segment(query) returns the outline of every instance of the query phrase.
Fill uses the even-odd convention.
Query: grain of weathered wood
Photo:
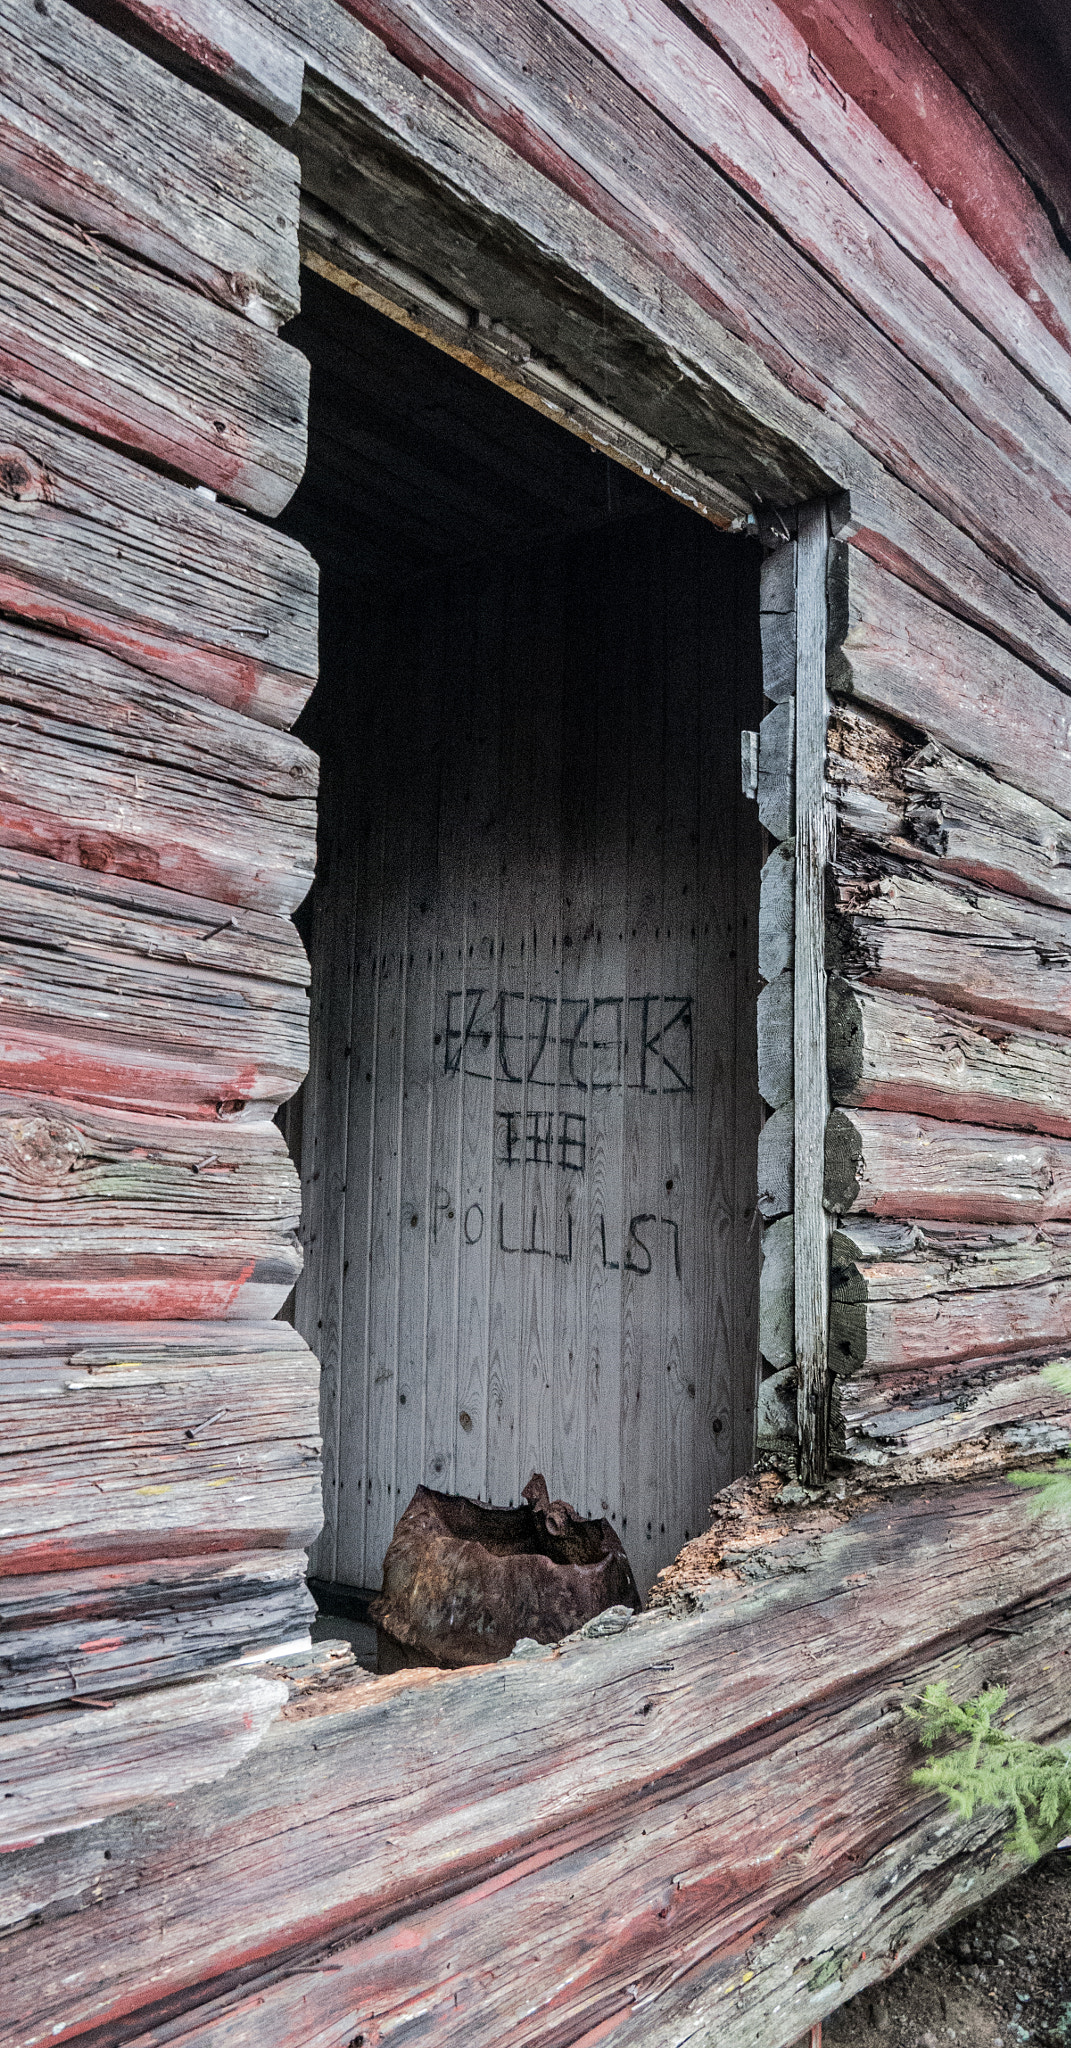
[[[1071,1025],[1071,915],[947,875],[937,876],[885,853],[858,852],[845,848],[833,869],[830,962],[844,972],[1013,1024],[1060,1033]]]
[[[0,398],[0,600],[3,610],[104,648],[137,666],[277,725],[291,725],[311,691],[316,671],[316,568],[300,545],[222,504],[217,504],[22,406]]]
[[[0,184],[132,252],[262,325],[273,328],[298,310],[297,165],[290,151],[61,0],[49,0],[44,12],[29,0],[5,0],[0,15],[4,46],[0,82]]]
[[[5,392],[267,515],[280,513],[292,494],[304,467],[309,366],[299,352],[139,262],[121,256],[105,242],[0,187],[0,366]]]
[[[246,911],[27,855],[8,854],[0,863],[4,902],[0,911],[0,1045],[7,1088],[158,1114],[162,1111],[213,1119],[249,1114],[256,1118],[292,1093],[305,1070],[307,1055],[307,966],[299,938],[288,920]]]
[[[0,1316],[5,1321],[37,1317],[271,1315],[297,1278],[298,1181],[281,1134],[274,1124],[224,1124],[207,1144],[204,1126],[192,1120],[137,1116],[48,1100],[0,1095]]]
[[[759,992],[757,1009],[758,1063],[758,1086],[763,1099],[771,1109],[779,1109],[789,1101],[793,1092],[794,1068],[793,1041],[793,972],[785,970]]]
[[[789,1101],[769,1117],[759,1134],[758,1155],[758,1204],[761,1215],[769,1219],[785,1214],[792,1209],[794,1179],[793,1166],[794,1122],[794,1105]]]
[[[757,800],[760,823],[777,839],[791,839],[795,824],[795,738],[797,706],[794,698],[786,698],[766,714],[759,727],[758,776]]]
[[[830,1368],[839,1373],[852,1373],[865,1363],[874,1369],[895,1370],[923,1363],[1057,1348],[1066,1344],[1071,1325],[1071,1229],[1060,1222],[1039,1227],[931,1222],[901,1223],[843,1219],[831,1240]]]
[[[788,0],[780,7],[733,7],[725,0],[694,0],[693,12],[737,70],[915,261],[1054,395],[1064,393],[1071,326],[1071,300],[1065,260],[1042,205],[961,92],[926,57],[890,6],[882,8],[879,28],[872,10],[855,0],[832,7],[809,0]],[[898,34],[906,46],[900,66],[890,54]],[[971,186],[972,178],[985,186],[985,202]]]
[[[316,1360],[288,1324],[101,1322],[50,1326],[0,1332],[0,1411],[3,1417],[2,1467],[8,1519],[0,1541],[0,1577],[258,1549],[302,1548],[316,1532],[321,1520]]]
[[[352,11],[571,194],[646,250],[659,248],[663,265],[698,301],[737,329],[789,388],[838,410],[856,440],[1034,588],[1060,605],[1063,590],[1054,567],[1061,549],[1065,516],[1052,495],[1063,487],[1055,480],[1038,481],[983,432],[836,288],[641,96],[542,9],[536,13],[519,0],[489,0],[477,15],[456,0],[355,0]],[[623,130],[632,140],[626,159],[617,142]]]
[[[636,387],[636,339],[645,364],[658,352],[649,387],[659,406],[686,390],[690,414],[683,437],[662,414],[642,416],[662,440],[695,448],[698,467],[713,476],[762,478],[762,493],[779,503],[785,486],[769,488],[774,474],[797,477],[787,497],[806,497],[824,476],[852,489],[854,538],[875,558],[998,636],[1049,673],[1071,679],[1071,636],[1066,621],[854,439],[846,426],[780,381],[737,330],[730,302],[719,319],[677,283],[646,236],[617,232],[387,52],[380,41],[327,0],[259,0],[258,11],[332,83],[309,82],[301,127],[305,182],[339,213],[464,302],[509,309],[509,324],[584,382],[590,360],[617,362],[616,320],[622,322],[620,375],[628,377],[632,417],[649,401]],[[600,304],[576,306],[575,345],[557,315],[564,279],[587,300],[593,285],[605,294]],[[360,175],[362,165],[385,154],[391,177]],[[712,408],[711,431],[697,439],[696,404]],[[733,455],[744,418],[750,422],[745,447]],[[548,270],[554,287],[540,292],[539,280]]]
[[[842,702],[830,723],[828,770],[841,827],[887,845],[902,856],[933,863],[1008,892],[1062,909],[1071,909],[1071,823],[1058,812],[931,740],[922,745],[881,719]]]
[[[286,1702],[288,1687],[281,1677],[253,1671],[223,1673],[144,1699],[116,1702],[108,1716],[83,1707],[57,1715],[37,1715],[5,1730],[0,1788],[4,1851],[66,1832],[73,1825],[91,1825],[119,1807],[217,1781],[255,1752]]]
[[[79,1692],[109,1698],[199,1674],[244,1653],[295,1640],[307,1630],[315,1609],[305,1584],[305,1552],[264,1550],[177,1558],[153,1558],[146,1562],[4,1577],[2,1590],[3,1626],[0,1636],[0,1712],[64,1703]]]
[[[265,109],[283,123],[291,124],[300,114],[304,67],[302,59],[265,33],[263,25],[243,0],[119,0],[126,10],[232,95]]]
[[[762,1239],[762,1261],[759,1290],[759,1349],[765,1362],[779,1371],[786,1368],[795,1360],[795,1279],[793,1219],[790,1213],[764,1227]]]
[[[151,2027],[138,2038],[151,2048],[169,2040],[202,2048],[300,2048],[312,2029],[329,2039],[409,2037],[436,2048],[456,2039],[459,2023],[475,2048],[528,2048],[569,2040],[676,2045],[702,2014],[705,2034],[738,2048],[789,2048],[799,2025],[840,2001],[843,1979],[870,1962],[886,1966],[927,1929],[931,1867],[939,1842],[947,1859],[977,1851],[987,1836],[942,1814],[935,1796],[902,1789],[919,1754],[912,1725],[899,1709],[907,1691],[904,1679],[881,1697],[831,1704],[793,1734],[794,1806],[776,1796],[767,1760],[744,1759],[738,1771],[628,1816],[616,1838],[581,1826],[486,1889],[473,1920],[469,1896],[427,1907],[407,1924],[404,1950],[396,1927],[366,1934],[281,1978],[225,1994],[192,2023]],[[1013,1635],[925,1661],[912,1680],[980,1687],[1016,1659],[1016,1678],[1034,1695],[1015,1717],[1016,1730],[1063,1731],[1067,1720],[1058,1671],[1066,1595],[1027,1624],[1013,1616]],[[887,1847],[889,1807],[896,1810],[902,1866],[895,1914],[888,1910],[886,1888],[856,1877],[868,1842]],[[806,1898],[812,1909],[805,1948],[797,1929]],[[855,1876],[853,1914],[840,1891]],[[813,1905],[821,1883],[825,1926]],[[1004,1875],[1023,1866],[1005,1853]]]
[[[841,1214],[864,1212],[880,1216],[982,1221],[1071,1221],[1071,1142],[987,1129],[963,1122],[947,1123],[932,1118],[837,1108],[827,1124],[825,1198],[828,1209]]]
[[[896,1780],[879,1779],[881,1812],[898,1814],[907,1756],[874,1739],[874,1710],[899,1683],[914,1692],[935,1659],[965,1659],[956,1680],[969,1692],[1017,1655],[1019,1676],[1029,1669],[1021,1637],[965,1656],[965,1644],[997,1613],[1018,1629],[1014,1608],[1064,1579],[1066,1533],[999,1480],[905,1493],[857,1512],[794,1514],[797,1529],[751,1552],[747,1579],[730,1562],[708,1582],[709,1612],[645,1618],[617,1637],[471,1673],[398,1678],[289,1707],[246,1767],[214,1788],[111,1822],[7,1859],[12,1915],[53,1902],[60,1917],[9,1938],[9,2024],[20,2047],[46,2038],[51,2023],[84,2029],[136,2006],[151,1968],[152,1994],[179,2012],[202,2006],[213,1977],[227,1997],[234,1973],[256,1957],[288,1949],[306,1990],[315,1947],[388,1921],[397,1989],[409,1955],[424,1996],[424,2039],[457,2039],[456,1986],[465,1985],[466,2025],[484,2009],[499,2041],[538,2042],[564,2011],[569,2039],[621,1961],[619,1942],[640,1931],[661,1992],[668,1930],[659,1913],[695,1902],[699,1946],[739,1988],[741,1951],[752,1940],[752,1915],[769,1924],[769,1884],[787,1879],[786,1901],[815,1896],[814,1842],[819,1842],[827,1943],[830,1894],[857,1869],[833,1823],[817,1830],[792,1754],[797,1736],[841,1814],[852,1812],[822,1733],[855,1725],[870,1760],[893,1757]],[[574,1907],[550,1903],[548,1919],[521,1910],[514,1887],[576,1852],[610,1856],[618,1900],[605,1947],[592,1954],[590,1928],[604,1917],[584,1911],[588,1959],[565,1987],[543,1944],[570,1939],[578,1898],[592,1899],[592,1885],[563,1860]],[[448,1884],[451,1970],[444,1974],[432,1943],[408,1944],[412,1909]],[[1042,1735],[1067,1711],[1062,1675],[1030,1665],[1023,1697],[1054,1719],[1021,1724]],[[529,1942],[511,1967],[469,1991],[469,1962],[483,1970],[482,1929],[495,1943]],[[683,1854],[675,1817],[689,1810],[696,1863],[662,1865],[662,1842]],[[739,1866],[730,1847],[768,1826],[772,1853]],[[770,1751],[791,1675],[793,1745]],[[485,1925],[490,1901],[504,1892],[513,1933]],[[522,1982],[531,2028],[496,2000]],[[1067,1624],[1061,1609],[1043,1629],[1044,1665]],[[773,1852],[797,1826],[806,1865]],[[859,1846],[877,1847],[873,1819],[858,1811]],[[526,1770],[518,1778],[512,1729],[524,1728]],[[755,1813],[734,1806],[742,1783],[755,1785]],[[942,1814],[935,1856],[948,1855],[951,1824]],[[17,1974],[28,1941],[34,1957],[33,1983]],[[842,1686],[859,1687],[855,1703],[830,1707]],[[213,1887],[190,1881],[190,1866],[214,1871]],[[268,2026],[268,2007],[248,2007],[254,2025]],[[673,1870],[694,1872],[688,1888],[673,1888]],[[695,1830],[697,1799],[712,1823]],[[329,2024],[344,2040],[344,2006]],[[433,1994],[449,1975],[448,2008]],[[639,1711],[622,1716],[626,1691]]]
[[[858,1466],[909,1479],[1021,1467],[1025,1459],[1065,1453],[1071,1443],[1071,1399],[1047,1377],[1040,1360],[1001,1360],[939,1366],[930,1361],[907,1371],[842,1376],[837,1380],[834,1425],[841,1454]]]
[[[785,52],[795,24],[812,56],[801,79],[794,70],[779,82],[768,64],[762,81],[788,119],[814,137],[823,158],[889,225],[899,240],[999,337],[1006,334],[1017,353],[1024,303],[1065,346],[1071,324],[1071,302],[1065,260],[1042,196],[1044,177],[1029,183],[981,114],[979,98],[964,91],[963,67],[943,70],[911,32],[909,7],[865,5],[865,0],[784,0],[775,17],[778,53]],[[967,44],[977,46],[979,11],[971,8]],[[1012,289],[994,297],[993,272]],[[1005,38],[1001,66],[1010,67],[1014,55]]]
[[[595,0],[547,0],[550,11],[582,34],[652,107],[767,211],[841,290],[986,433],[1016,451],[1024,466],[1059,486],[1057,448],[1063,441],[1071,389],[1071,367],[1062,345],[1043,327],[1027,304],[991,273],[998,341],[990,340],[973,304],[964,311],[958,294],[933,278],[930,264],[905,251],[877,208],[861,203],[825,159],[826,128],[842,142],[849,124],[832,99],[815,96],[828,117],[800,140],[767,104],[760,77],[758,91],[660,0],[631,0],[628,9],[610,13]],[[724,0],[699,0],[698,20],[717,35],[728,19],[736,48],[751,41],[748,20]],[[1026,378],[1013,372],[1007,355],[1029,329],[1035,342]],[[792,53],[813,88],[802,38],[797,38]],[[787,24],[776,67],[782,82],[786,75]],[[975,254],[974,273],[985,267],[961,230],[963,254]],[[1036,378],[1057,403],[1048,405],[1031,387]],[[934,194],[925,193],[928,214],[943,212]],[[910,213],[910,201],[901,192],[896,219]]]
[[[314,867],[316,759],[299,741],[174,684],[163,683],[97,649],[0,621],[0,727],[4,761],[0,781],[0,844],[90,870],[168,887],[220,903],[288,913],[306,893]]]
[[[1071,698],[986,635],[887,572],[858,546],[836,545],[831,570],[831,642],[828,664],[828,686],[921,728],[930,737],[989,768],[994,775],[1068,816],[1071,811]]]
[[[1071,1045],[1067,1038],[1000,1025],[919,998],[832,978],[829,1001],[829,1067],[833,1100],[846,1105],[913,1112],[1007,1128],[1071,1136]]]

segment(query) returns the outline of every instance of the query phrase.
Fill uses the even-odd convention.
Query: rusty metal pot
[[[621,1540],[607,1521],[582,1518],[567,1502],[550,1502],[544,1477],[534,1473],[523,1493],[524,1507],[505,1509],[419,1487],[397,1525],[384,1564],[384,1589],[369,1609],[378,1631],[378,1668],[381,1673],[419,1665],[451,1668],[492,1662],[509,1655],[518,1639],[556,1642],[611,1606],[625,1605],[637,1612],[642,1605]]]

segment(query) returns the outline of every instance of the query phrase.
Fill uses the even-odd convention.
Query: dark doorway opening
[[[309,471],[285,521],[322,564],[322,676],[302,731],[322,759],[319,871],[302,919],[313,966],[312,1066],[290,1126],[303,1177],[305,1268],[293,1315],[322,1362],[326,1524],[312,1571],[330,1585],[373,1590],[394,1525],[418,1483],[512,1506],[534,1467],[584,1514],[608,1516],[623,1539],[641,1590],[704,1523],[711,1495],[751,1462],[757,1366],[756,1146],[762,1117],[755,1068],[760,825],[740,786],[740,732],[761,718],[757,543],[732,537],[356,298],[306,272],[303,315],[289,332],[313,363]]]

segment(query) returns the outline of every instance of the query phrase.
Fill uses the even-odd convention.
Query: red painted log
[[[298,165],[292,154],[246,120],[181,80],[62,0],[49,0],[43,9],[29,0],[4,0],[0,10],[0,183],[189,284],[260,325],[274,328],[298,311]]]
[[[230,314],[193,289],[177,284],[0,187],[0,374],[5,392],[256,510],[274,516],[286,506],[304,469],[309,365],[297,350]]]
[[[0,1536],[0,1578],[241,1552],[305,1548],[321,1521],[317,1361],[287,1324],[119,1323],[98,1322],[0,1330],[0,1423],[6,1516]]]
[[[835,1930],[837,1889],[862,1877],[885,1897],[883,1844],[894,1840],[901,1881],[887,1888],[904,1920],[906,1822],[903,1783],[912,1758],[906,1727],[889,1717],[889,1701],[952,1668],[965,1693],[1013,1666],[1034,1734],[1061,1728],[1068,1708],[1058,1645],[1067,1638],[1064,1610],[1019,1619],[1011,1610],[1066,1583],[1066,1536],[1057,1518],[1040,1518],[1001,1480],[863,1502],[772,1518],[766,1543],[695,1569],[695,1597],[707,1611],[643,1616],[618,1635],[467,1673],[402,1676],[293,1702],[244,1769],[205,1789],[54,1842],[46,1867],[32,1850],[8,1859],[15,1911],[32,1892],[44,1921],[7,1939],[8,2021],[17,2048],[106,2026],[101,2040],[178,2038],[291,2045],[321,2031],[328,2042],[387,2041],[401,2029],[437,2048],[460,2038],[520,2048],[576,2042],[590,2026],[680,2024],[673,2001],[722,1990],[703,2022],[736,2047],[791,2040],[796,1994],[773,2016],[802,1954],[824,1961],[816,2014],[838,2000],[867,1943],[873,1896]],[[942,1814],[928,1847],[931,1871],[971,1845]],[[803,1947],[790,1917],[813,1900],[825,1937]],[[1034,1646],[988,1632],[996,1614],[1004,1627],[1040,1629]],[[769,1958],[742,1989],[755,1950]],[[895,1943],[884,1941],[876,1967],[889,1968]]]
[[[220,1119],[243,1115],[253,1120],[294,1092],[307,1066],[307,965],[298,935],[289,920],[266,916],[24,855],[8,855],[0,864],[4,892],[0,931],[0,1079],[8,1090],[133,1110]]]
[[[141,668],[276,725],[291,725],[311,692],[316,672],[316,568],[299,544],[242,515],[9,401],[0,399],[0,610],[106,649]]]
[[[778,0],[779,9],[796,25],[831,82],[864,109],[881,133],[922,174],[931,190],[1065,347],[1071,345],[1071,295],[1066,260],[1038,197],[970,99],[918,39],[894,0]],[[1011,60],[1006,38],[1001,62]]]
[[[1071,1221],[1071,1140],[1023,1135],[923,1117],[858,1110],[835,1109],[827,1124],[825,1202],[833,1213],[956,1221]]]
[[[899,1223],[844,1218],[832,1237],[829,1361],[834,1372],[851,1374],[866,1365],[871,1371],[892,1372],[939,1362],[1071,1349],[1071,1227],[1059,1223],[1036,1227],[933,1222]]]
[[[117,875],[229,905],[290,913],[302,899],[312,880],[315,858],[317,760],[298,740],[171,683],[164,683],[97,649],[0,620],[0,734],[4,769],[0,782],[0,844],[94,872]]]

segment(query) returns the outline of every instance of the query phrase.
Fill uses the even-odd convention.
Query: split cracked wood
[[[317,759],[300,741],[177,686],[163,683],[99,650],[0,620],[0,844],[97,872],[112,873],[223,903],[285,913],[294,910],[311,884],[315,860]]]
[[[0,1577],[259,1549],[304,1548],[321,1523],[317,1361],[287,1324],[101,1323],[0,1331],[1,1462],[8,1517],[0,1539]]]
[[[304,67],[302,60],[268,35],[242,0],[183,0],[119,0],[122,6],[228,91],[261,107],[285,123],[292,123],[300,113]]]
[[[215,504],[23,406],[0,398],[0,605],[4,610],[127,658],[136,666],[279,726],[293,723],[313,687],[316,673],[316,569],[300,545],[221,504]]]
[[[245,1652],[297,1640],[307,1631],[315,1610],[305,1583],[306,1559],[304,1551],[255,1551],[153,1560],[3,1578],[4,1627],[0,1639],[0,1712],[64,1703],[79,1692],[112,1697],[206,1671]]]
[[[1071,1227],[1059,1223],[1038,1227],[934,1222],[898,1223],[862,1219],[842,1222],[831,1239],[830,1367],[838,1373],[851,1373],[863,1366],[889,1371],[939,1361],[1056,1349],[1066,1344],[1071,1327]]]
[[[1071,1029],[1071,914],[1035,905],[952,876],[933,877],[926,870],[884,855],[853,852],[844,854],[832,867],[832,912],[830,920],[830,965],[842,972],[1017,1025],[1058,1033]]]
[[[943,605],[935,603],[880,567],[859,546],[834,546],[830,582],[830,641],[826,677],[830,690],[859,698],[893,717],[907,721],[1063,815],[1071,816],[1071,696]]]
[[[834,975],[830,982],[828,1059],[833,1100],[843,1105],[917,1113],[1071,1138],[1071,1039],[985,1021],[921,998],[852,983]]]
[[[282,1303],[301,1270],[296,1236],[300,1205],[300,1182],[275,1124],[223,1124],[207,1144],[203,1126],[193,1121],[129,1115],[52,1101],[0,1095],[0,1319],[217,1314],[269,1317]]]
[[[0,12],[4,51],[0,79],[0,184],[105,238],[272,330],[295,313],[299,303],[297,234],[298,170],[295,158],[279,144],[62,0],[35,7],[32,0],[4,0]]]
[[[1065,1453],[1071,1446],[1071,1396],[1045,1375],[1046,1368],[1033,1358],[1020,1366],[1006,1360],[935,1366],[929,1360],[920,1367],[885,1375],[862,1373],[837,1380],[835,1426],[843,1456],[854,1465],[912,1480],[1022,1467],[1024,1459]],[[1071,1360],[1059,1361],[1071,1376]]]
[[[0,1039],[5,1083],[11,1090],[158,1114],[167,1112],[212,1119],[244,1114],[254,1119],[292,1093],[306,1069],[308,1036],[307,966],[300,940],[289,921],[250,911],[225,912],[225,906],[23,855],[0,861],[4,903],[0,923]]]
[[[1036,1137],[921,1117],[861,1110],[835,1109],[826,1127],[826,1206],[837,1214],[864,1213],[886,1217],[980,1221],[1071,1221],[1071,1140]]]
[[[0,187],[0,370],[7,393],[267,515],[279,513],[289,500],[305,467],[309,365],[297,350],[216,305]]]
[[[958,1662],[965,1690],[1001,1673],[1013,1654],[1038,1736],[1064,1726],[1066,1687],[1054,1646],[1067,1638],[1065,1608],[1019,1618],[1012,1609],[1066,1585],[1066,1534],[1058,1518],[1038,1517],[1004,1481],[901,1493],[843,1517],[803,1516],[753,1562],[750,1582],[727,1569],[708,1583],[709,1612],[644,1617],[617,1637],[467,1673],[405,1676],[291,1704],[244,1767],[209,1789],[146,1808],[5,1858],[11,1916],[53,1914],[7,1940],[7,2020],[18,2048],[119,2020],[130,2033],[147,1975],[171,2027],[201,2004],[214,1977],[222,2000],[189,2020],[191,2036],[288,2042],[290,1997],[315,1991],[317,2022],[340,2036],[356,1990],[362,2016],[408,2015],[418,1990],[428,2044],[457,2040],[459,1986],[469,2021],[495,2043],[575,2039],[580,2027],[632,2009],[616,1972],[645,1957],[653,1991],[673,1996],[663,1965],[685,1962],[680,1996],[740,1981],[740,1956],[770,1918],[771,1884],[793,1913],[819,1904],[829,1946],[831,1904],[855,1873],[856,1840],[880,1858],[880,1829],[828,1768],[833,1725],[842,1757],[867,1756],[879,1773],[874,1793],[903,1853],[901,1798],[906,1753],[874,1738],[889,1699]],[[589,1900],[605,1874],[614,1896],[605,1938],[573,1968],[575,1917],[558,1885]],[[779,1795],[769,1760],[789,1670],[800,1765]],[[823,1973],[814,2015],[843,1996],[839,1972]],[[276,1986],[248,1983],[248,1964],[268,1953]],[[806,1867],[772,1851],[795,1825]],[[941,1814],[934,1860],[948,1859],[956,1824]],[[744,2001],[736,2042],[754,2040],[754,2013]],[[524,1726],[526,1770],[518,1777],[513,1729]],[[380,1946],[395,1989],[380,2003]],[[769,2038],[788,2043],[795,2004]],[[500,1968],[504,1941],[521,1943],[510,1969]],[[645,2026],[669,2017],[663,2004],[642,2011]],[[33,1944],[33,1972],[18,1972],[27,1941]],[[510,1927],[486,1918],[497,1896]],[[987,1636],[994,1614],[1015,1636]],[[508,2001],[525,1984],[525,2018]],[[745,1869],[730,1845],[752,1842]],[[681,1951],[663,1914],[677,1912]],[[340,1972],[339,1942],[356,1942]],[[626,1687],[637,1711],[621,1720]]]
[[[904,858],[921,860],[1054,908],[1071,909],[1071,823],[1062,815],[931,740],[920,746],[882,720],[842,704],[830,723],[827,769],[841,828],[886,845]]]

